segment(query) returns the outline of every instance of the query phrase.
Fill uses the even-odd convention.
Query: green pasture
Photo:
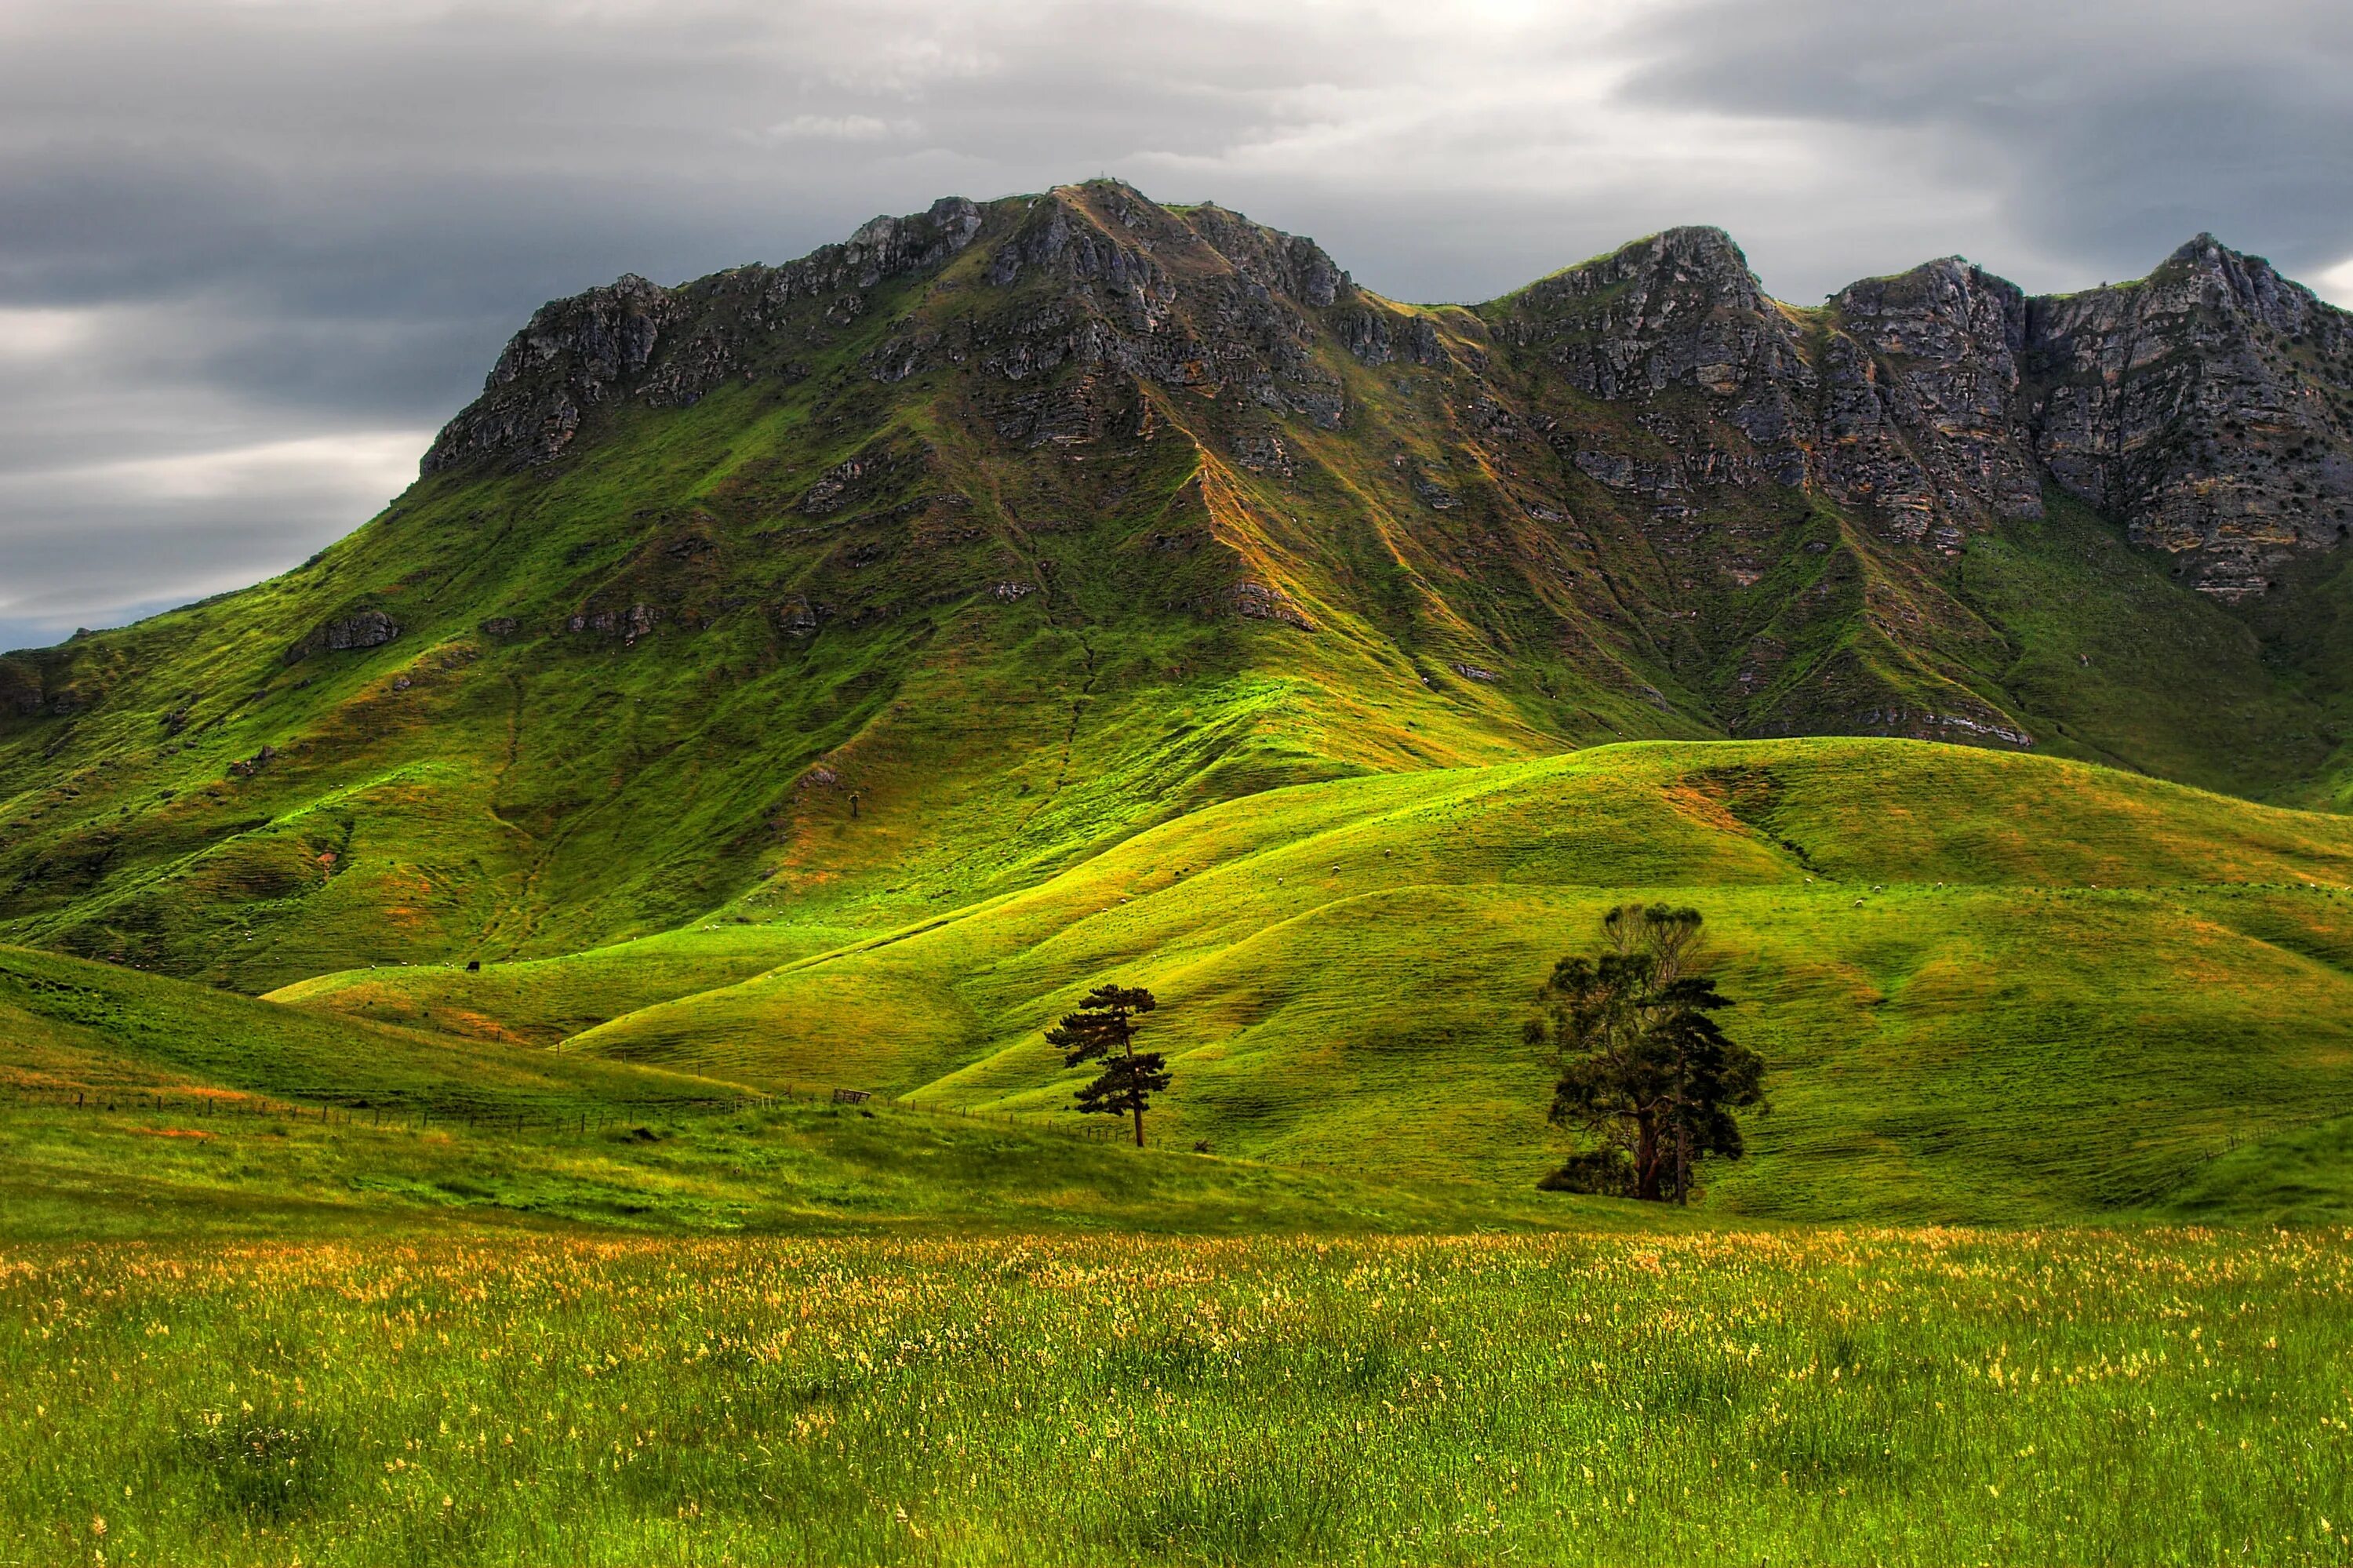
[[[2345,1233],[1811,1231],[1608,1237],[1166,1240],[1126,1235],[860,1241],[589,1242],[512,1237],[250,1246],[8,1246],[0,1263],[0,1558],[42,1563],[2344,1563],[2353,1553],[2353,1237]]]

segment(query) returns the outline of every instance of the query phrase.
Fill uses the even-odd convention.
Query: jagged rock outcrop
[[[1487,309],[1496,336],[1535,356],[1587,397],[1635,407],[1638,429],[1632,440],[1596,440],[1592,430],[1555,434],[1554,443],[1576,467],[1602,483],[1670,503],[1700,487],[1803,482],[1806,471],[1803,409],[1811,382],[1794,326],[1762,291],[1736,246],[1720,228],[1689,228],[1671,230],[1551,277]]]
[[[1877,514],[1893,537],[1953,549],[1967,531],[2009,517],[2042,516],[2041,486],[2020,421],[2018,355],[2024,344],[2028,314],[2021,290],[1957,258],[1947,258],[1898,276],[1855,283],[1833,298],[1829,313],[1836,322],[1820,357],[1818,478],[1841,503]]]
[[[1731,240],[1715,229],[1676,229],[1546,280],[1492,308],[1501,335],[1537,355],[1585,396],[1638,409],[1639,436],[1609,444],[1583,430],[1563,454],[1597,482],[1670,504],[1708,487],[1807,483],[1873,522],[1890,540],[1956,549],[1967,535],[2007,518],[2041,516],[2046,479],[2119,518],[2140,543],[2181,556],[2185,579],[2220,598],[2263,591],[2268,567],[2296,552],[2332,548],[2353,529],[2353,320],[2257,260],[2200,236],[2141,282],[2040,300],[1956,257],[1848,287],[1819,313],[1795,313],[1767,299]]]
[[[2030,746],[2031,728],[1990,694],[2001,641],[1937,575],[1977,533],[2042,517],[2054,485],[2108,513],[2189,586],[2227,600],[2262,592],[2286,558],[2336,548],[2353,508],[2353,333],[2347,318],[2268,267],[2201,236],[2141,282],[2041,300],[1957,256],[1849,286],[1815,309],[1774,302],[1722,229],[1674,228],[1473,309],[1399,307],[1358,288],[1320,247],[1213,205],[1168,209],[1108,179],[984,205],[951,198],[781,267],[745,267],[669,290],[633,277],[542,309],[427,456],[426,469],[551,462],[617,405],[687,406],[733,378],[799,384],[825,361],[818,399],[835,423],[875,418],[867,392],[923,398],[936,385],[984,452],[1082,454],[1166,429],[1247,484],[1311,487],[1337,478],[1314,445],[1319,431],[1384,444],[1382,480],[1341,479],[1351,495],[1440,531],[1412,547],[1469,577],[1523,584],[1560,614],[1638,625],[1639,656],[1667,660],[1738,734],[1853,730]],[[934,471],[876,433],[799,476],[786,503],[811,524],[891,524],[902,536],[843,544],[828,568],[848,575],[977,527],[916,477]],[[1313,627],[1249,519],[1182,536],[1219,539],[1163,597],[1205,616]],[[1659,574],[1633,623],[1619,590],[1577,563],[1596,547],[1581,514],[1597,506],[1639,529]],[[847,629],[898,614],[841,579],[826,590]],[[1809,538],[1792,569],[1787,528],[1828,508],[1852,534]],[[652,622],[617,607],[574,621],[634,641]],[[776,612],[787,637],[808,638],[822,612],[807,599]],[[613,606],[676,601],[674,586],[611,586]],[[1867,629],[1873,658],[1843,652],[1852,628]]]
[[[776,349],[770,329],[794,303],[825,295],[835,318],[852,321],[865,311],[863,292],[884,281],[932,267],[962,250],[981,228],[981,209],[969,200],[950,196],[918,216],[871,219],[849,239],[783,267],[746,266],[670,291],[633,274],[575,297],[545,304],[507,346],[486,381],[483,396],[443,429],[420,465],[427,475],[485,458],[524,464],[548,461],[568,449],[587,412],[631,395],[653,406],[690,406],[733,373],[789,370],[789,364],[755,364],[755,348]]]
[[[1289,419],[1335,431],[1350,423],[1345,366],[1428,370],[1459,385],[1467,440],[1495,468],[1536,481],[1513,443],[1538,440],[1561,465],[1646,509],[1672,548],[1728,493],[1810,490],[1892,544],[1954,554],[1974,532],[2042,514],[2044,485],[2056,484],[2116,517],[2140,544],[2176,555],[2185,582],[2225,599],[2261,592],[2285,557],[2336,547],[2353,528],[2353,321],[2270,269],[2201,235],[2141,282],[2041,300],[1957,257],[1852,285],[1817,310],[1794,310],[1767,297],[1736,243],[1715,228],[1673,228],[1557,274],[1472,313],[1408,311],[1363,292],[1321,248],[1216,206],[1166,209],[1113,180],[987,205],[949,197],[919,216],[875,219],[845,242],[782,267],[746,267],[671,290],[633,277],[544,307],[505,349],[480,399],[445,429],[424,462],[427,474],[477,461],[541,464],[568,450],[586,418],[619,401],[682,407],[732,377],[798,379],[814,349],[863,333],[857,370],[884,387],[944,369],[1012,389],[975,396],[995,438],[1022,447],[1086,444],[1153,425],[1153,389],[1214,398],[1196,434],[1252,473],[1291,477],[1297,468]],[[977,246],[976,265],[874,324],[871,291],[886,280],[936,275]],[[1449,511],[1457,490],[1416,471],[1414,496]],[[1525,373],[1515,388],[1493,380],[1491,344]],[[1550,493],[1519,501],[1529,515],[1568,515]],[[804,508],[821,515],[839,474],[810,489]],[[1579,417],[1549,387],[1620,417]]]
[[[1736,244],[1719,229],[1673,228],[1540,281],[1482,313],[1491,329],[1587,397],[1635,411],[1635,429],[1614,440],[1555,429],[1559,457],[1597,482],[1677,514],[1708,488],[1810,485],[1871,520],[1886,539],[1949,550],[2001,518],[2039,516],[2045,478],[2119,517],[2140,543],[2180,556],[2187,581],[2226,599],[2260,591],[2282,557],[2337,544],[2353,517],[2347,395],[2353,383],[2349,320],[2269,267],[2201,235],[2140,283],[2040,300],[1956,257],[1848,287],[1817,313],[1794,312],[1766,296]],[[1364,296],[1321,248],[1210,205],[1172,213],[1113,181],[989,207],[948,197],[920,216],[875,218],[847,241],[781,268],[748,267],[670,291],[634,276],[543,308],[505,349],[480,399],[445,429],[424,462],[427,473],[483,459],[535,464],[561,455],[592,411],[625,397],[669,407],[692,403],[731,376],[801,372],[790,350],[857,322],[877,283],[941,267],[994,228],[982,279],[1026,300],[1018,310],[911,315],[862,356],[867,374],[888,385],[944,364],[1027,385],[1079,368],[1083,385],[1003,400],[998,433],[1028,444],[1090,439],[1139,416],[1127,383],[1239,391],[1255,407],[1337,429],[1347,417],[1345,389],[1316,352],[1327,338],[1365,366],[1451,365],[1447,341],[1430,319]],[[1257,428],[1229,438],[1263,471],[1282,439]]]
[[[24,715],[35,715],[41,711],[46,694],[39,669],[28,661],[13,658],[0,659],[0,710]]]
[[[2035,383],[2030,414],[2036,454],[2058,482],[2126,524],[2136,541],[2179,556],[2181,575],[2196,588],[2229,599],[2263,593],[2278,565],[2294,555],[2340,546],[2353,526],[2353,320],[2256,259],[2241,255],[2201,234],[2140,282],[2032,302],[2026,355]]]
[[[290,665],[318,652],[364,650],[386,644],[399,635],[403,628],[389,615],[379,609],[364,609],[325,620],[285,651],[282,662]]]

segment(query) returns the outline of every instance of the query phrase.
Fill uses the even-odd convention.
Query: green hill
[[[578,1059],[538,1050],[504,1047],[355,1018],[278,1006],[166,978],[29,949],[0,947],[0,1092],[52,1100],[70,1092],[251,1097],[273,1103],[397,1106],[443,1116],[565,1115],[586,1109],[741,1095],[741,1086],[670,1072]]]
[[[1688,900],[1707,911],[1742,1030],[1774,1063],[1773,1113],[1757,1123],[1753,1161],[1724,1172],[1713,1202],[1749,1213],[1815,1217],[2042,1218],[2131,1210],[2161,1198],[2202,1160],[2248,1134],[2353,1107],[2353,821],[2271,809],[2079,764],[1902,741],[1803,741],[1612,747],[1537,763],[1341,780],[1266,793],[1185,816],[1027,892],[625,1015],[573,1037],[566,1050],[758,1081],[851,1083],[931,1103],[1045,1110],[1066,1105],[1071,1081],[1039,1031],[1089,987],[1112,978],[1149,986],[1164,1000],[1153,1043],[1173,1054],[1178,1084],[1159,1138],[1398,1177],[1463,1175],[1525,1187],[1559,1151],[1540,1121],[1546,1078],[1517,1035],[1534,988],[1561,950],[1589,943],[1599,912],[1623,898]],[[283,994],[308,1006],[369,1006],[397,987],[450,1007],[473,976],[381,972],[314,981]]]

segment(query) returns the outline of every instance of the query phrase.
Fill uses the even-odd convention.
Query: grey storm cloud
[[[1997,0],[1961,7],[1874,4],[1868,0],[1778,0],[1770,5],[1708,0],[1651,34],[1655,58],[1627,83],[1630,101],[1666,106],[1705,101],[1728,112],[1781,121],[1818,121],[1846,134],[1924,137],[1940,185],[1985,193],[2006,226],[2071,272],[2132,277],[2172,246],[2204,229],[2306,275],[2345,261],[2353,238],[2353,6],[2279,0],[2069,4],[2063,0]]]
[[[541,302],[633,270],[668,281],[807,251],[873,215],[1113,173],[1167,200],[1217,199],[1321,240],[1366,284],[1404,299],[1479,299],[1669,223],[1716,222],[1741,238],[1768,287],[1795,300],[1955,250],[2041,289],[2134,275],[2201,228],[2353,298],[2353,18],[2334,0],[2201,7],[2120,0],[1915,6],[1837,0],[1530,0],[1440,6],[1391,0],[1276,7],[1234,0],[1128,5],[1031,0],[0,0],[0,646],[38,641],[267,576],[355,525],[407,482],[432,430],[470,396],[503,339]]]

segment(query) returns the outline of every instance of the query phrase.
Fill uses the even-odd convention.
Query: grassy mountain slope
[[[2162,565],[2081,503],[2053,492],[2042,520],[2007,523],[1971,540],[1954,574],[1957,593],[2005,632],[1995,674],[2040,738],[2038,749],[2223,790],[2326,809],[2343,809],[2328,780],[2341,777],[2330,713],[2342,707],[2337,683],[2288,675],[2284,669],[2353,669],[2353,649],[2289,660],[2242,614],[2179,590]]]
[[[762,933],[672,947],[642,985],[507,1013],[530,1039],[1033,885],[1195,807],[1302,781],[1499,763],[1618,739],[1854,730],[2034,745],[2247,793],[2328,799],[2335,631],[2294,622],[2308,655],[2170,578],[2112,524],[2053,498],[2042,523],[1989,521],[1995,502],[1919,499],[1940,531],[1919,536],[1896,493],[1943,437],[1929,424],[1841,433],[1842,366],[1885,333],[1858,297],[1804,313],[1765,301],[1723,237],[1676,230],[1474,311],[1403,306],[1356,288],[1314,247],[1214,207],[1165,208],[1101,182],[882,225],[786,269],[747,268],[666,291],[634,280],[543,311],[392,509],[302,568],[244,592],[0,662],[0,937],[258,991],[369,964],[543,957],[733,919]],[[1828,418],[1843,456],[1816,460],[1790,432]]]
[[[1542,762],[1339,780],[1261,794],[1169,822],[1029,891],[619,1018],[573,1038],[566,1050],[764,1081],[856,1083],[939,1104],[1048,1109],[1065,1105],[1071,1081],[1039,1032],[1090,986],[1113,978],[1150,986],[1164,1001],[1153,1044],[1173,1053],[1179,1087],[1160,1120],[1160,1139],[1371,1171],[1533,1182],[1562,1146],[1541,1124],[1546,1074],[1517,1037],[1534,987],[1560,951],[1588,943],[1599,911],[1628,896],[1695,902],[1707,911],[1743,1031],[1775,1064],[1774,1113],[1756,1124],[1756,1159],[1722,1174],[1716,1202],[1755,1213],[2008,1219],[2126,1211],[2154,1201],[2247,1128],[2345,1109],[2353,1091],[2353,822],[2260,807],[2130,775],[2036,758],[1886,740],[1611,747]],[[370,976],[304,990],[313,1007],[378,995]]]

